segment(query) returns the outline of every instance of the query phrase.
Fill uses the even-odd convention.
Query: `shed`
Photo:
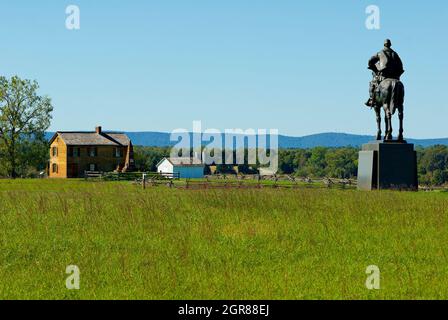
[[[157,165],[157,172],[161,174],[173,177],[175,175],[179,175],[179,177],[184,179],[189,178],[203,178],[204,176],[205,165],[199,159],[193,158],[177,157],[179,158],[163,158]]]

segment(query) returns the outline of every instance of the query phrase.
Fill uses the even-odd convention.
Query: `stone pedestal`
[[[365,190],[390,189],[407,190],[418,190],[417,162],[416,151],[414,151],[414,145],[406,142],[390,141],[374,141],[362,146],[362,150],[359,154],[358,175],[358,190]]]

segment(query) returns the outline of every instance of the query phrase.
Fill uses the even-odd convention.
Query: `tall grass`
[[[0,299],[285,299],[442,299],[448,296],[448,262],[446,245],[448,241],[448,194],[439,193],[361,192],[349,190],[307,189],[180,190],[157,187],[144,190],[124,182],[96,183],[80,181],[57,181],[45,180],[13,181],[0,181]],[[81,291],[72,291],[65,289],[66,265],[78,265],[81,272]],[[371,291],[365,288],[366,268],[375,264],[381,269],[381,290]]]

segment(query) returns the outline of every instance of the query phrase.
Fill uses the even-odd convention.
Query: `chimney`
[[[95,130],[97,134],[101,134],[102,132],[102,127],[101,126],[97,126],[95,129]]]

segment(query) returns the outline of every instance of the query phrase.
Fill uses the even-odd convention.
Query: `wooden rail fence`
[[[162,180],[148,180],[146,176],[144,176],[141,182],[142,186],[144,189],[148,186],[166,186],[171,188],[188,189],[247,189],[254,188],[258,189],[267,188],[291,189],[298,188],[323,188],[321,187],[340,189],[352,189],[356,188],[356,181],[345,179],[328,179],[330,178],[321,179],[301,178],[301,179],[289,176],[265,177],[260,178],[249,177],[240,175],[240,176],[227,177],[211,176],[206,176],[205,179],[170,179],[164,181]]]

